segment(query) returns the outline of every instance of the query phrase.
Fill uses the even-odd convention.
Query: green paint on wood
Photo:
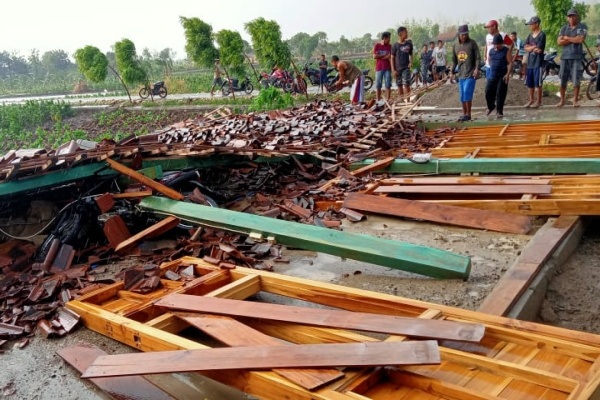
[[[209,226],[248,234],[252,232],[259,233],[264,237],[273,236],[279,244],[320,252],[371,263],[438,278],[454,278],[467,279],[470,272],[470,258],[441,250],[392,240],[377,238],[372,236],[345,232],[309,225],[286,221],[223,209],[182,202],[160,197],[148,197],[141,200],[140,207],[159,213],[174,215],[182,219]]]
[[[596,158],[486,158],[464,159],[434,159],[424,164],[419,164],[403,159],[395,160],[389,167],[373,172],[382,173],[448,174],[471,173],[500,174],[577,174],[600,173],[600,159]],[[377,161],[371,159],[350,165],[352,170],[358,169],[371,164]]]

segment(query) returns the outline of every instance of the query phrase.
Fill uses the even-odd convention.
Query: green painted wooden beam
[[[380,173],[450,174],[469,173],[502,174],[575,174],[600,173],[600,158],[503,158],[443,159],[439,160],[435,158],[424,164],[418,164],[405,159],[397,159],[388,167],[373,172]],[[351,171],[371,164],[377,160],[368,159],[351,165]]]
[[[148,197],[141,200],[140,207],[157,213],[173,215],[187,221],[222,229],[245,233],[258,233],[266,237],[272,236],[280,244],[334,255],[389,267],[432,277],[443,278],[467,279],[470,272],[471,262],[469,257],[464,256],[441,250],[367,235],[346,232],[239,212],[177,201],[161,197]]]
[[[0,182],[0,197],[20,195],[31,191],[40,190],[51,187],[56,187],[80,180],[90,179],[96,176],[116,176],[118,173],[110,169],[106,169],[106,162],[95,162],[88,164],[52,171],[46,173],[19,178],[4,182]],[[143,163],[143,168],[151,168],[160,167],[161,171],[167,171],[180,170],[188,168],[208,168],[222,166],[234,166],[244,162],[265,163],[274,163],[286,161],[289,157],[261,157],[251,160],[247,157],[235,155],[216,155],[207,157],[175,157],[146,159]],[[123,164],[128,165],[129,160]]]

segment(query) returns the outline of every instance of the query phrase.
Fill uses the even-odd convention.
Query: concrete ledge
[[[536,321],[544,299],[549,284],[552,280],[558,267],[564,264],[579,244],[585,230],[586,223],[581,219],[552,255],[539,272],[531,284],[521,296],[510,310],[506,316],[512,318],[523,320]]]

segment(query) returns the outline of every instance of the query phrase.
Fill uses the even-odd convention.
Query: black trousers
[[[496,109],[498,114],[503,114],[503,109],[507,93],[508,88],[508,84],[504,80],[504,75],[496,78],[488,79],[486,84],[485,93],[486,101],[488,110],[492,110]]]

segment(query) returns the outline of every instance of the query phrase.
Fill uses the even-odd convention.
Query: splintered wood
[[[95,360],[86,376],[101,376],[200,370],[206,376],[264,399],[338,400],[379,399],[494,399],[513,398],[573,400],[598,395],[600,344],[600,336],[464,310],[324,283],[242,268],[221,270],[196,258],[189,257],[161,265],[163,273],[192,267],[199,277],[194,283],[162,280],[170,285],[157,296],[134,294],[123,290],[123,283],[117,283],[69,303],[69,307],[81,315],[86,326],[145,352],[160,352],[135,355],[104,356]],[[321,327],[293,320],[304,316],[313,318],[312,312],[335,312],[344,312],[350,324],[356,322],[354,314],[370,313],[376,318],[401,317],[417,322],[450,322],[485,326],[480,342],[440,340],[438,348],[441,363],[432,365],[400,365],[416,355],[415,345],[422,346],[428,355],[436,353],[425,341],[411,341],[404,335],[375,336],[337,327],[340,321],[321,319]],[[228,317],[176,311],[157,306],[169,300],[169,293],[178,293],[192,305],[232,298],[248,305],[245,311]],[[306,302],[300,311],[268,319],[251,315],[254,308],[258,312],[262,306],[277,308],[278,304],[264,303],[272,294]],[[396,366],[374,369],[348,366],[354,364],[365,365],[366,344],[390,345],[370,359],[373,364]],[[208,348],[201,335],[189,335],[191,329],[199,329],[231,348]],[[332,344],[355,344],[351,351],[338,352]],[[422,325],[432,335],[442,333],[438,327]],[[420,362],[432,363],[432,359],[418,350]],[[394,358],[395,344],[403,344],[401,356]],[[247,300],[260,293],[263,302]],[[234,310],[228,304],[217,312]],[[302,373],[309,374],[310,380],[301,380]],[[281,369],[284,365],[297,367],[293,370]],[[331,366],[345,366],[336,373]],[[178,335],[185,330],[186,337]]]

